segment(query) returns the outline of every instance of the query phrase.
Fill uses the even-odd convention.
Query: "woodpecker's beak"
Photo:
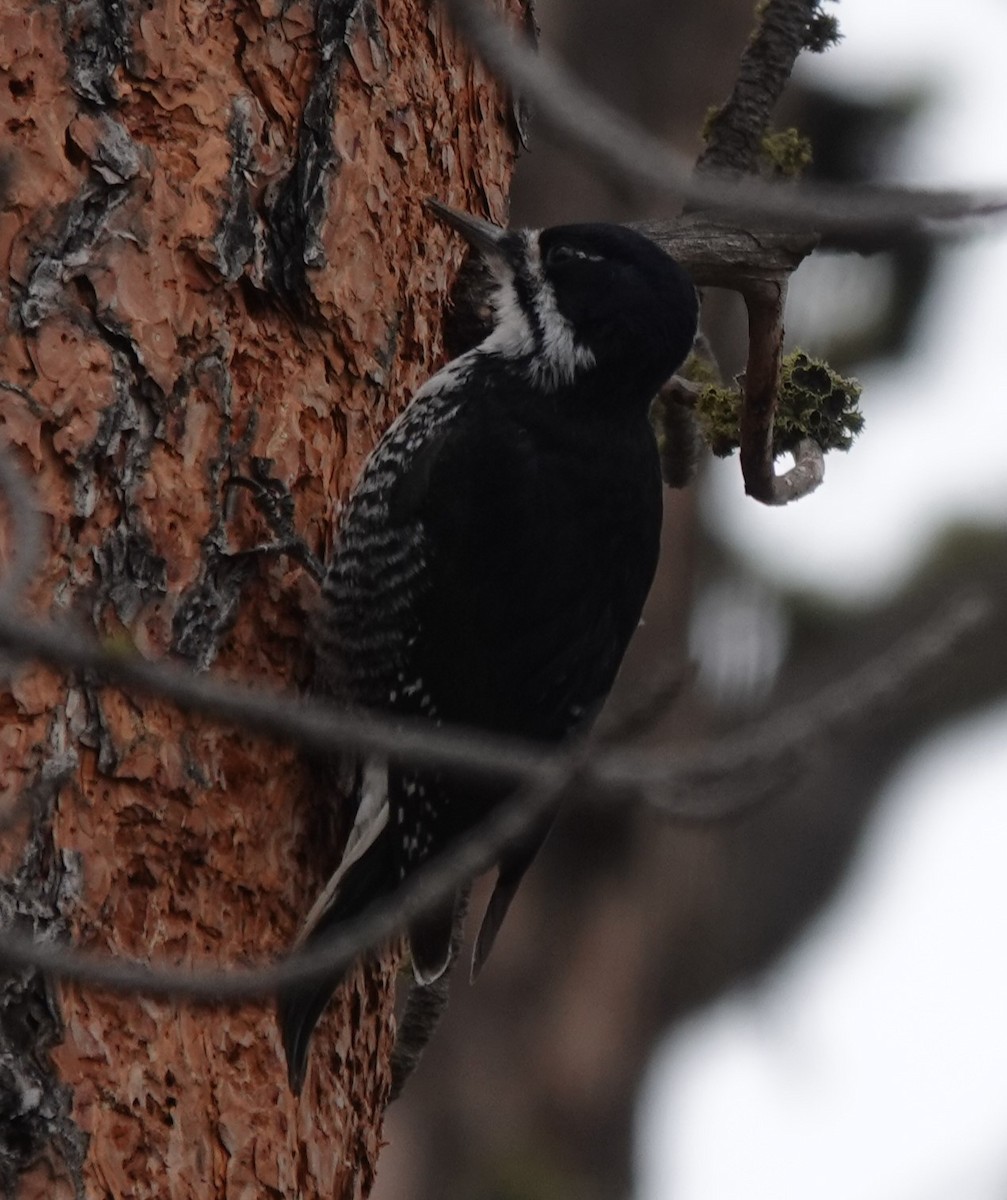
[[[425,202],[427,208],[439,218],[465,237],[470,244],[484,255],[499,256],[502,252],[501,242],[506,235],[507,231],[483,219],[450,207],[433,198],[428,198]]]

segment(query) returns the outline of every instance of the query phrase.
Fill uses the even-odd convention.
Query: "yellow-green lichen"
[[[700,126],[700,135],[704,144],[708,143],[713,132],[715,124],[722,114],[725,106],[715,104],[708,107]]]
[[[856,380],[844,378],[826,364],[798,349],[783,359],[774,426],[774,455],[793,451],[800,441],[810,437],[825,450],[848,450],[863,427],[864,419],[859,407],[861,388]],[[697,400],[697,416],[704,439],[716,455],[726,457],[738,448],[741,395],[738,389],[711,385],[704,387]]]
[[[677,375],[695,384],[715,384],[719,378],[719,372],[715,363],[708,353],[699,353],[692,351],[677,374]]]
[[[772,176],[790,178],[798,177],[812,163],[812,148],[810,140],[805,137],[795,128],[791,127],[767,133],[763,136],[760,149],[760,159],[763,171]]]

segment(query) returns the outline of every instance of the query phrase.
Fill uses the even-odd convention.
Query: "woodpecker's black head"
[[[625,227],[601,223],[559,226],[541,230],[508,231],[432,201],[430,207],[478,248],[494,275],[493,328],[481,348],[522,364],[532,383],[550,393],[576,383],[579,390],[596,380],[599,394],[637,397],[645,404],[684,361],[695,337],[698,313],[696,292],[684,269],[649,239]]]

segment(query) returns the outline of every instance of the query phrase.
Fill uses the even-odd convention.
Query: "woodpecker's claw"
[[[244,552],[250,554],[285,554],[302,565],[319,585],[325,574],[325,565],[311,550],[304,539],[297,533],[293,520],[293,497],[278,481],[268,478],[252,478],[233,474],[225,483],[225,488],[244,488],[250,493],[256,508],[268,525],[276,541],[255,546]]]

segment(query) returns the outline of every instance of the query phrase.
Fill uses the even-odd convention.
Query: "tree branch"
[[[339,925],[323,942],[302,949],[273,965],[253,968],[188,968],[175,965],[150,965],[101,952],[89,952],[41,942],[12,933],[0,933],[0,966],[3,970],[33,966],[51,976],[115,991],[202,1002],[230,1002],[270,996],[281,989],[318,981],[347,966],[368,950],[396,935],[410,921],[453,892],[463,882],[491,866],[504,848],[520,837],[578,778],[579,764],[575,756],[554,761],[547,778],[492,811],[483,823],[455,841],[437,857],[422,865],[394,894],[381,898],[360,915]]]
[[[114,652],[79,634],[17,620],[7,608],[0,610],[0,644],[17,659],[39,659],[61,670],[88,670],[110,681],[170,700],[184,710],[227,719],[250,731],[292,740],[326,753],[344,749],[472,775],[490,776],[523,785],[513,797],[407,880],[401,888],[334,932],[322,946],[303,949],[281,964],[251,970],[156,967],[41,943],[10,933],[0,935],[0,961],[6,968],[31,966],[55,976],[112,989],[196,1000],[227,1001],[265,995],[284,987],[319,980],[397,932],[403,925],[499,859],[503,850],[565,796],[645,799],[667,817],[701,822],[734,817],[778,793],[810,743],[897,696],[898,692],[939,663],[990,618],[992,605],[979,597],[961,599],[947,613],[846,680],[796,709],[777,713],[747,731],[686,756],[606,747],[601,739],[589,739],[558,751],[495,735],[438,729],[425,722],[408,722],[344,712],[322,704],[215,683],[184,669]],[[30,531],[33,508],[27,488],[17,479],[7,496],[17,538]],[[616,733],[638,727],[641,712],[634,706],[609,725]],[[673,678],[653,690],[651,709],[657,711],[677,684]],[[0,483],[9,486],[13,466],[0,452]]]
[[[749,284],[775,280],[784,281],[818,245],[818,236],[812,233],[777,230],[751,231],[728,225],[705,214],[693,212],[672,220],[631,222],[631,226],[659,245],[686,269],[697,286],[741,289]]]
[[[759,25],[742,54],[732,92],[726,103],[714,113],[707,127],[706,144],[696,163],[697,171],[739,176],[757,173],[763,138],[768,130],[772,112],[783,93],[799,54],[805,47],[809,30],[818,6],[817,0],[769,0],[759,8]]]
[[[430,721],[341,708],[323,701],[220,682],[170,662],[155,662],[105,646],[81,631],[22,619],[0,607],[0,648],[17,661],[41,661],[57,670],[87,672],[97,680],[168,700],[181,710],[230,722],[252,733],[292,742],[317,753],[349,752],[534,788],[552,786],[583,750],[562,751],[530,741],[492,733],[431,725]],[[705,808],[690,802],[688,793],[757,759],[775,756],[809,735],[809,719],[827,730],[881,699],[888,700],[907,681],[928,668],[991,618],[992,602],[982,595],[959,599],[931,624],[843,683],[792,713],[784,713],[769,739],[756,730],[754,746],[747,737],[722,739],[705,751],[682,756],[608,748],[605,731],[589,745],[591,786],[622,793],[639,789],[649,793],[660,783],[681,800],[663,799],[657,806],[669,817],[704,820]],[[10,508],[16,517],[15,532],[22,537],[31,527],[33,504],[20,479],[14,488],[23,488]],[[656,712],[680,682],[674,675],[650,690],[649,709]],[[616,735],[641,723],[638,705],[607,723]],[[0,466],[12,467],[0,452]],[[729,815],[717,810],[711,819]]]
[[[740,457],[746,492],[766,505],[782,505],[807,495],[821,484],[824,477],[824,455],[818,444],[806,438],[797,448],[795,467],[780,477],[775,474],[774,425],[783,348],[786,284],[775,279],[746,284],[743,292],[749,319],[749,351],[743,382],[743,402],[740,425]]]
[[[890,188],[858,188],[803,184],[773,185],[749,178],[732,180],[706,173],[695,174],[689,162],[575,80],[561,65],[510,36],[504,26],[475,0],[443,0],[458,29],[491,70],[517,94],[534,104],[538,118],[552,129],[565,146],[579,150],[601,173],[622,183],[628,177],[693,204],[729,213],[741,224],[754,225],[758,218],[784,219],[792,232],[829,238],[838,245],[879,247],[882,243],[912,236],[937,236],[949,230],[959,232],[964,221],[1003,213],[1007,208],[1007,196],[1003,191],[987,194]]]
[[[10,934],[0,936],[0,961],[99,986],[204,1001],[242,1000],[324,977],[398,931],[402,925],[498,859],[501,851],[562,797],[645,800],[669,819],[705,822],[736,818],[779,793],[794,776],[810,745],[878,710],[936,669],[990,618],[990,602],[966,598],[899,645],[797,708],[781,710],[744,731],[687,754],[645,752],[593,741],[556,751],[518,740],[347,711],[316,702],[219,683],[173,665],[117,653],[73,630],[17,620],[13,610],[34,569],[39,517],[8,459],[0,454],[0,478],[14,530],[15,561],[0,591],[0,646],[19,660],[38,659],[60,670],[78,670],[269,737],[293,740],[316,752],[374,754],[419,766],[509,781],[519,789],[513,798],[362,916],[343,925],[322,945],[302,950],[280,964],[249,970],[151,966],[44,944]],[[748,489],[777,503],[807,487],[819,468],[813,452],[799,449],[796,470],[779,479],[772,474],[771,436],[786,278],[822,235],[888,237],[1007,208],[1004,196],[773,186],[749,179],[731,181],[691,166],[555,67],[538,58],[468,0],[445,0],[465,36],[512,89],[535,100],[544,118],[569,142],[589,152],[603,170],[643,180],[682,198],[735,214],[783,219],[785,226],[773,232],[739,231],[695,215],[651,233],[686,265],[699,283],[736,287],[746,295],[752,325],[741,455]],[[703,165],[749,171],[756,140],[793,64],[796,14],[809,8],[796,0],[769,0],[760,32],[768,38],[776,14],[790,14],[774,37],[770,74],[760,84],[743,69]]]

